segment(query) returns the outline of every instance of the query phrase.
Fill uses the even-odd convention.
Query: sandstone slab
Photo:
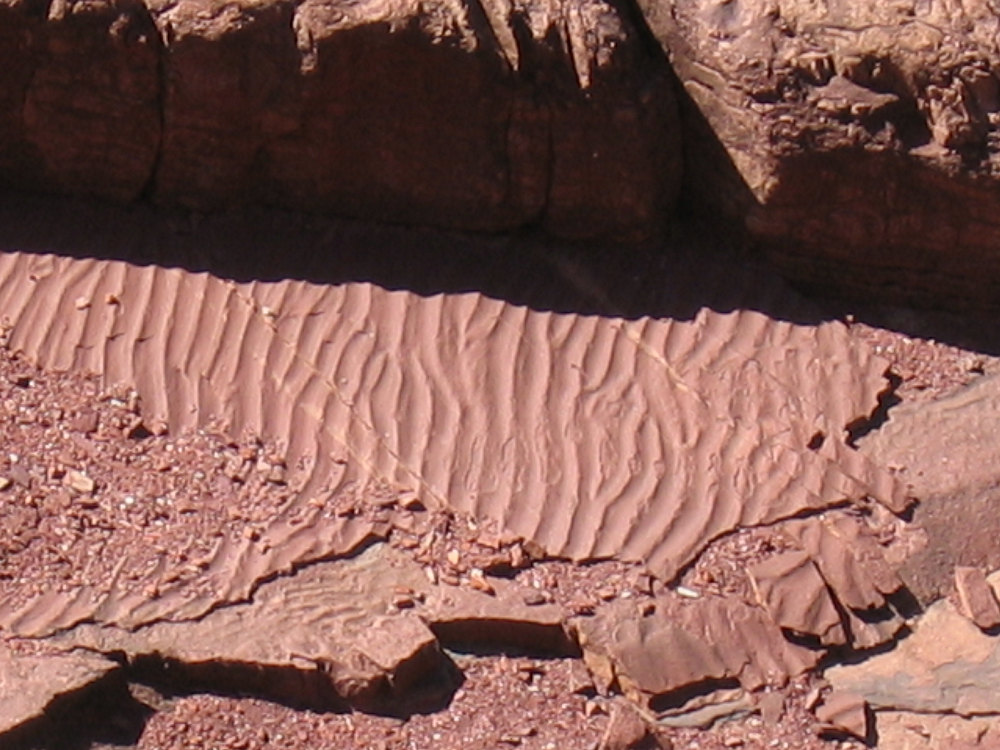
[[[693,695],[735,685],[751,690],[770,684],[782,685],[791,677],[805,672],[818,662],[819,653],[792,644],[785,639],[779,627],[759,608],[747,605],[733,598],[708,597],[690,601],[676,595],[666,595],[656,599],[654,608],[645,614],[638,611],[634,602],[620,601],[604,606],[592,617],[575,619],[573,623],[588,667],[605,684],[617,683],[626,696],[654,712],[683,706]]]
[[[1000,702],[995,687],[1000,676],[1000,639],[986,634],[958,612],[948,600],[942,600],[929,608],[914,625],[912,634],[898,643],[894,650],[878,655],[858,664],[831,667],[825,675],[836,689],[861,695],[877,710],[896,710],[935,713],[952,713],[964,716],[984,714],[1000,715]]]
[[[685,137],[693,189],[736,216],[791,277],[814,286],[924,304],[997,306],[996,290],[989,282],[1000,270],[997,229],[1000,104],[996,9],[987,1],[806,2],[757,0],[708,4],[691,0],[640,0],[640,6],[699,113],[689,118]]]
[[[111,626],[83,624],[51,639],[53,643],[105,653],[125,653],[138,671],[153,670],[156,678],[216,690],[233,690],[325,710],[345,704],[369,710],[386,710],[438,698],[452,688],[449,662],[438,642],[495,649],[528,646],[548,654],[565,653],[571,648],[563,627],[564,613],[556,605],[528,606],[523,603],[524,592],[511,583],[498,581],[494,594],[430,583],[422,567],[402,552],[378,543],[351,558],[312,565],[297,573],[260,585],[249,602],[220,607],[197,621],[159,622],[134,631]]]
[[[1000,535],[1000,476],[996,468],[1000,462],[1000,379],[986,375],[955,394],[931,403],[904,404],[891,409],[888,422],[861,440],[858,448],[873,461],[892,470],[920,501],[914,512],[915,548],[899,570],[910,590],[926,604],[951,591],[955,566],[979,567],[988,570],[1000,569],[1000,549],[995,542]]]

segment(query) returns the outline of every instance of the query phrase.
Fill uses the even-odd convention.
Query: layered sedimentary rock
[[[997,129],[1000,120],[999,52],[996,39],[1000,18],[993,3],[901,0],[886,3],[773,0],[741,0],[705,3],[688,0],[639,0],[654,33],[662,43],[686,89],[704,121],[686,132],[690,179],[704,197],[722,205],[748,227],[786,270],[803,282],[950,305],[997,305],[997,292],[980,282],[1000,272],[997,175],[1000,164]]]
[[[509,284],[506,291],[421,294],[371,283],[235,282],[211,275],[125,262],[13,253],[0,256],[0,316],[10,320],[9,345],[54,368],[76,367],[100,373],[109,382],[136,384],[148,416],[179,432],[219,421],[235,435],[246,429],[287,445],[289,466],[306,461],[298,498],[255,541],[242,538],[218,547],[207,573],[226,600],[244,597],[254,581],[311,559],[346,553],[378,531],[360,519],[324,514],[310,500],[346,497],[382,485],[414,492],[428,508],[446,507],[496,522],[554,555],[583,559],[615,557],[643,563],[664,580],[673,579],[715,539],[742,527],[764,525],[870,496],[898,513],[908,501],[892,476],[845,445],[845,426],[871,412],[884,385],[885,361],[853,346],[842,323],[796,324],[750,308],[771,306],[765,281],[747,286],[740,300],[727,299],[732,268],[693,265],[681,257],[657,275],[614,280],[617,266],[591,266],[549,247],[513,274],[494,251],[478,256],[495,264],[488,275]],[[46,632],[85,618],[134,625],[154,618],[192,615],[213,600],[169,591],[153,602],[136,601],[132,587],[9,611],[2,620],[26,635]],[[327,245],[303,232],[294,242],[323,249],[322,257],[355,257],[360,250],[347,234]],[[406,233],[370,230],[363,245],[408,248]],[[178,243],[147,225],[145,244]],[[98,243],[106,250],[121,240],[103,232]],[[58,244],[54,234],[35,239],[43,247]],[[202,239],[226,223],[204,223]],[[641,302],[641,309],[623,315],[619,306]],[[129,233],[127,252],[140,243],[139,234]],[[616,304],[616,282],[630,299]],[[795,302],[779,285],[785,306]],[[333,224],[321,236],[343,231]]]
[[[2,0],[0,16],[0,184],[96,195],[125,202],[145,194],[162,203],[207,210],[250,201],[391,221],[496,231],[537,224],[561,236],[635,238],[654,233],[664,220],[679,178],[678,125],[665,62],[647,53],[626,13],[606,1],[524,3],[271,1],[252,2],[92,0]]]

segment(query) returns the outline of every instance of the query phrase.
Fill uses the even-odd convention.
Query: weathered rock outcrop
[[[160,202],[204,210],[249,201],[384,220],[480,230],[505,230],[535,224],[562,236],[628,238],[652,234],[665,219],[679,179],[678,125],[666,63],[648,53],[627,14],[606,0],[532,3],[386,2],[345,3],[322,0],[224,3],[207,0],[2,0],[0,10],[0,184],[96,195],[124,202],[145,194]]]
[[[929,298],[948,305],[998,304],[1000,296],[981,279],[995,278],[1000,268],[1000,193],[997,188],[1000,111],[1000,53],[996,38],[1000,19],[995,4],[987,1],[799,2],[792,0],[738,0],[706,3],[687,0],[639,0],[653,31],[669,54],[679,78],[711,128],[686,138],[691,180],[708,199],[721,200],[768,247],[774,259],[801,281],[924,302]],[[710,147],[715,136],[725,149]]]

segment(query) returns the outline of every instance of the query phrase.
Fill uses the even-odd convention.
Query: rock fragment
[[[1000,607],[995,592],[987,580],[986,576],[980,568],[960,566],[955,568],[955,580],[959,601],[961,614],[973,621],[981,630],[990,630],[1000,626]]]
[[[759,603],[764,607],[779,626],[804,635],[812,635],[825,645],[844,643],[846,638],[840,615],[819,572],[807,553],[800,551],[791,551],[777,555],[750,567],[748,574]]]
[[[598,746],[599,750],[672,750],[672,743],[656,736],[651,732],[649,727],[632,707],[619,705],[613,709],[607,728]]]
[[[891,651],[879,654],[857,664],[835,666],[826,670],[825,676],[836,690],[861,695],[876,711],[897,710],[919,712],[951,712],[964,716],[979,714],[1000,714],[1000,696],[995,689],[1000,677],[1000,639],[984,633],[958,611],[952,603],[944,599],[929,607],[913,626],[913,632]],[[989,580],[996,584],[998,577],[995,573]]]
[[[576,630],[585,661],[599,685],[617,682],[626,696],[645,707],[665,710],[684,700],[683,689],[691,685],[726,688],[735,684],[751,690],[770,683],[783,684],[789,677],[803,673],[818,661],[819,653],[787,642],[777,625],[760,609],[730,598],[706,597],[691,601],[672,596],[660,596],[653,615],[638,618],[629,601],[616,601],[601,606],[592,617],[575,618],[570,625]]]
[[[866,702],[862,697],[851,693],[835,691],[825,697],[823,701],[815,710],[816,717],[822,724],[821,730],[848,734],[862,740],[867,740],[871,734],[871,728],[869,718],[870,713]]]

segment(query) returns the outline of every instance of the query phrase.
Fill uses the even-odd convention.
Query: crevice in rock
[[[142,5],[145,11],[150,27],[156,30],[155,39],[155,49],[157,56],[157,72],[156,85],[158,89],[157,101],[158,105],[159,129],[156,148],[147,178],[138,195],[138,200],[150,203],[154,202],[156,186],[164,153],[165,140],[167,129],[166,115],[168,92],[169,53],[168,48],[167,29],[161,34],[154,20],[148,4],[144,1]]]

